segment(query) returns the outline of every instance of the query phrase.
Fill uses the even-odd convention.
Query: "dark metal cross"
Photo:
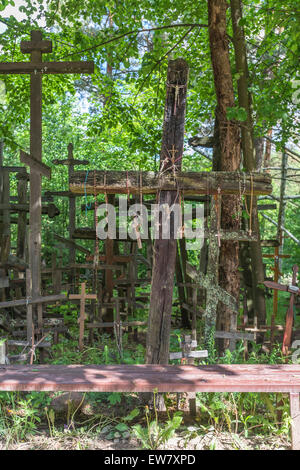
[[[21,161],[30,166],[30,223],[29,246],[29,264],[31,272],[32,284],[32,296],[36,297],[40,295],[41,282],[41,174],[50,178],[50,169],[42,163],[42,78],[43,74],[87,73],[93,73],[94,67],[93,62],[43,62],[42,54],[52,52],[52,42],[47,40],[43,40],[41,31],[36,30],[31,32],[31,41],[21,41],[21,51],[25,54],[30,54],[30,62],[4,63],[0,63],[0,74],[30,74],[30,155],[21,151]],[[41,306],[38,306],[38,312],[40,327],[42,327],[42,317]]]

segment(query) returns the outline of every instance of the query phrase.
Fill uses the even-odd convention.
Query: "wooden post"
[[[149,314],[149,326],[147,332],[146,362],[151,364],[167,364],[169,359],[169,342],[171,323],[171,317],[177,241],[174,232],[174,224],[170,232],[170,240],[162,239],[162,225],[160,221],[160,229],[159,238],[155,240],[154,246],[152,279]],[[183,150],[184,127],[188,76],[188,65],[182,58],[169,62],[167,78],[167,88],[160,162],[160,172],[166,172],[173,174],[180,169]],[[175,203],[179,203],[177,191],[158,191],[158,203],[171,206]]]
[[[280,197],[280,201],[278,213],[277,239],[280,241],[279,253],[282,254],[283,252],[284,239],[282,236],[282,231],[281,227],[285,225],[285,213],[287,201],[284,199],[286,190],[287,173],[288,161],[288,154],[284,151],[282,155],[281,176]],[[282,259],[279,259],[279,272],[282,268]]]
[[[289,306],[286,316],[286,324],[283,341],[282,352],[286,357],[289,353],[289,352],[291,345],[293,327],[294,317],[294,299],[295,295],[291,294]],[[298,265],[294,265],[293,268],[292,286],[297,286]]]
[[[72,240],[73,236],[76,226],[76,199],[74,195],[70,195],[69,198],[69,239]],[[68,158],[69,162],[68,169],[68,179],[70,182],[71,175],[74,170],[73,144],[69,142],[68,149]],[[76,261],[76,247],[72,244],[69,248],[69,264],[74,264]],[[70,272],[69,282],[71,287],[71,292],[74,292],[74,286],[73,286],[76,275],[76,271],[74,270]]]
[[[30,300],[32,296],[32,286],[31,273],[30,269],[26,269],[26,285],[27,313],[26,321],[27,323],[27,341],[31,343],[33,332],[32,326],[33,324],[33,305],[30,303],[28,303],[28,300]]]
[[[114,240],[108,237],[105,242],[105,261],[108,265],[112,265],[114,261]],[[113,285],[114,287],[113,278],[113,270],[105,270],[105,294],[109,297],[108,302],[110,302],[113,295]],[[114,320],[113,309],[108,309],[104,318],[106,322],[110,322]],[[115,200],[115,195],[108,195],[108,203],[114,206]]]
[[[298,393],[290,393],[290,410],[292,422],[291,423],[291,427],[292,449],[294,450],[300,450],[300,404],[299,400],[300,398],[300,394]]]
[[[54,251],[52,254],[51,260],[52,278],[53,294],[59,294],[61,291],[61,287],[62,273],[61,269],[57,269],[57,255]]]
[[[274,269],[273,267],[274,274],[274,282],[278,283],[279,282],[280,274],[280,259],[285,258],[290,258],[290,255],[284,255],[279,253],[279,246],[275,246],[274,251],[274,255],[272,254],[263,254],[264,259],[265,258],[273,258],[274,260]],[[275,334],[276,328],[275,330],[276,319],[278,311],[278,291],[279,290],[275,289],[273,295],[273,312],[271,318],[271,325],[270,344],[271,350],[273,347]]]
[[[18,223],[17,246],[17,257],[25,262],[26,254],[26,242],[27,220],[27,211],[23,211],[18,214]],[[18,177],[18,204],[27,204],[27,186],[29,175],[26,173],[25,175],[19,174]]]
[[[176,277],[178,293],[179,303],[181,314],[181,324],[183,328],[190,328],[190,324],[188,311],[187,310],[183,305],[187,303],[185,295],[185,288],[183,284],[184,283],[183,274],[182,270],[180,256],[179,245],[177,242],[176,263]]]
[[[8,208],[3,211],[2,227],[1,254],[0,259],[1,263],[5,263],[7,260],[10,253],[10,241],[11,237],[10,218],[10,212]],[[3,174],[3,192],[2,196],[3,204],[9,204],[10,188],[10,173],[4,169]]]

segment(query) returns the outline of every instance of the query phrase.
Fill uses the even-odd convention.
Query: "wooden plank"
[[[23,203],[18,203],[14,204],[12,203],[0,204],[0,209],[8,210],[11,212],[29,212],[30,210],[29,204],[25,202],[21,202]],[[51,218],[60,214],[60,212],[58,208],[53,204],[42,205],[42,214],[46,214]]]
[[[61,159],[63,160],[57,159],[55,159],[51,162],[55,165],[73,165],[71,166],[78,165],[89,165],[89,161],[87,160],[81,160],[71,159],[67,158],[69,159]]]
[[[163,189],[167,191],[177,191],[179,188],[184,190],[185,195],[210,194],[217,194],[220,187],[222,194],[240,194],[240,183],[245,187],[244,195],[251,195],[251,178],[249,174],[241,172],[185,172],[177,171],[175,176],[172,171],[171,174],[165,173],[160,176],[153,172],[129,171],[97,171],[85,172],[87,171],[77,171],[72,174],[70,180],[70,191],[76,194],[82,195],[87,194],[103,193],[124,194],[130,193],[137,194],[152,194]],[[261,194],[265,195],[272,193],[271,179],[269,175],[260,173],[251,173],[253,180],[253,194],[257,195]],[[95,174],[96,184],[94,184],[94,176]]]
[[[51,168],[40,161],[36,158],[32,156],[21,150],[20,153],[20,161],[25,164],[29,166],[31,169],[36,171],[48,178],[51,178]]]
[[[264,239],[266,240],[261,240],[261,246],[266,247],[278,247],[280,244],[279,240],[270,240]]]
[[[6,167],[1,167],[1,171],[6,172],[19,173],[24,174],[26,173],[26,169],[25,167],[13,166],[4,166]]]
[[[239,340],[255,341],[255,335],[250,333],[238,332],[239,331],[230,332],[220,331],[216,331],[215,333],[215,337],[218,338],[230,339]]]
[[[102,328],[113,327],[115,324],[115,322],[95,322],[91,323],[87,323],[86,326],[88,328]],[[148,322],[144,321],[122,321],[121,324],[122,327],[135,326],[135,327],[142,326],[147,326]]]
[[[190,358],[204,358],[208,357],[208,351],[206,350],[202,350],[204,351],[190,351],[187,357]],[[170,360],[179,359],[180,359],[183,357],[183,353],[181,352],[173,352],[169,354]]]
[[[56,62],[44,62],[40,61],[35,63],[30,62],[0,63],[0,74],[29,74],[33,75],[38,73],[43,74],[83,74],[92,74],[94,71],[94,63],[90,61]]]
[[[34,41],[30,40],[32,41],[21,41],[20,46],[20,48],[22,53],[30,53],[35,51],[38,50],[42,53],[51,53],[52,51],[52,41],[46,40],[38,40]]]
[[[91,253],[90,250],[87,249],[76,243],[72,240],[67,239],[55,233],[53,233],[53,237],[57,240],[67,245],[73,245],[76,249],[77,250],[88,255],[92,254]]]
[[[31,342],[19,340],[8,340],[7,343],[8,346],[23,347],[27,346],[31,346]],[[40,348],[47,348],[51,347],[51,343],[45,341],[40,343],[35,347]]]
[[[300,365],[273,365],[221,364],[204,366],[142,365],[38,365],[6,366],[0,368],[0,390],[7,391],[87,391],[110,392],[152,392],[156,387],[161,392],[250,392],[281,393],[300,393]]]
[[[277,205],[275,204],[258,204],[257,206],[257,210],[259,211],[266,210],[277,210]]]
[[[69,191],[45,191],[44,196],[47,197],[52,197],[50,198],[57,197],[69,197],[73,195],[75,195]]]
[[[67,301],[68,299],[66,295],[62,294],[57,294],[59,295],[40,296],[33,298],[13,300],[11,301],[0,302],[0,309],[25,305],[33,305],[41,303],[50,303],[60,301]]]

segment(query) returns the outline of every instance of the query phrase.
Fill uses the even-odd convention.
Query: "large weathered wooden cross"
[[[94,62],[43,62],[42,54],[52,52],[52,42],[48,40],[43,40],[41,31],[36,30],[31,32],[31,41],[21,41],[21,51],[25,54],[30,54],[30,62],[0,63],[0,74],[30,74],[30,155],[21,151],[21,161],[30,166],[30,223],[29,246],[29,263],[31,271],[32,281],[32,295],[35,297],[40,295],[41,281],[41,174],[50,177],[51,171],[42,161],[42,74],[88,73],[92,73],[94,69]],[[43,315],[40,308],[39,316]]]
[[[269,175],[259,173],[229,172],[181,172],[181,163],[183,151],[185,114],[188,74],[188,65],[184,59],[177,59],[169,62],[167,77],[167,85],[164,120],[159,172],[125,171],[98,171],[88,175],[84,172],[73,172],[70,183],[70,191],[80,195],[105,193],[118,194],[156,194],[158,203],[171,206],[176,202],[180,202],[180,195],[188,196],[199,195],[226,195],[230,194],[253,196],[272,193],[271,179]],[[167,363],[169,358],[169,338],[171,319],[173,285],[176,255],[176,241],[173,235],[165,241],[161,235],[155,240],[149,315],[149,334],[147,338],[147,363]],[[226,240],[240,240],[237,234],[224,233],[221,229],[217,231],[218,241],[215,235],[211,234],[211,248],[217,243],[217,250],[211,250],[211,270],[217,270],[218,252],[219,242],[223,235]],[[231,296],[219,293],[236,313],[237,309],[236,301]],[[208,272],[210,278],[209,285],[215,284],[217,291],[218,287],[216,273]],[[209,302],[213,311],[216,299],[213,293]],[[216,316],[213,312],[211,319]]]

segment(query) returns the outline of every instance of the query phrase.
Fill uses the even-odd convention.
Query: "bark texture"
[[[238,126],[227,118],[227,109],[235,106],[233,86],[229,55],[229,50],[227,34],[226,13],[228,5],[225,0],[208,0],[209,36],[215,88],[217,97],[216,120],[218,127],[220,154],[218,169],[222,171],[237,171],[240,166],[240,134]],[[228,241],[222,241],[220,251],[219,283],[221,287],[238,300],[239,296],[239,246],[238,242]],[[221,226],[226,229],[239,230],[239,221],[238,217],[240,201],[239,197],[234,195],[222,196],[222,207]],[[218,310],[217,327],[220,330],[230,331],[236,321],[236,315],[227,307],[221,304]]]
[[[254,148],[253,127],[251,97],[249,90],[249,78],[247,56],[245,36],[243,28],[240,24],[243,17],[241,0],[230,0],[231,6],[231,13],[234,37],[235,60],[237,72],[239,76],[238,83],[238,95],[239,107],[244,108],[247,116],[246,120],[242,123],[241,130],[242,139],[243,163],[244,169],[248,172],[252,172],[256,170],[256,162]],[[264,291],[260,286],[264,280],[264,271],[261,246],[260,241],[260,231],[258,218],[257,199],[253,194],[252,201],[248,197],[248,206],[253,208],[251,216],[251,230],[258,234],[258,242],[249,242],[249,247],[251,259],[252,287],[253,304],[256,315],[260,324],[265,324],[266,316],[266,309]]]

